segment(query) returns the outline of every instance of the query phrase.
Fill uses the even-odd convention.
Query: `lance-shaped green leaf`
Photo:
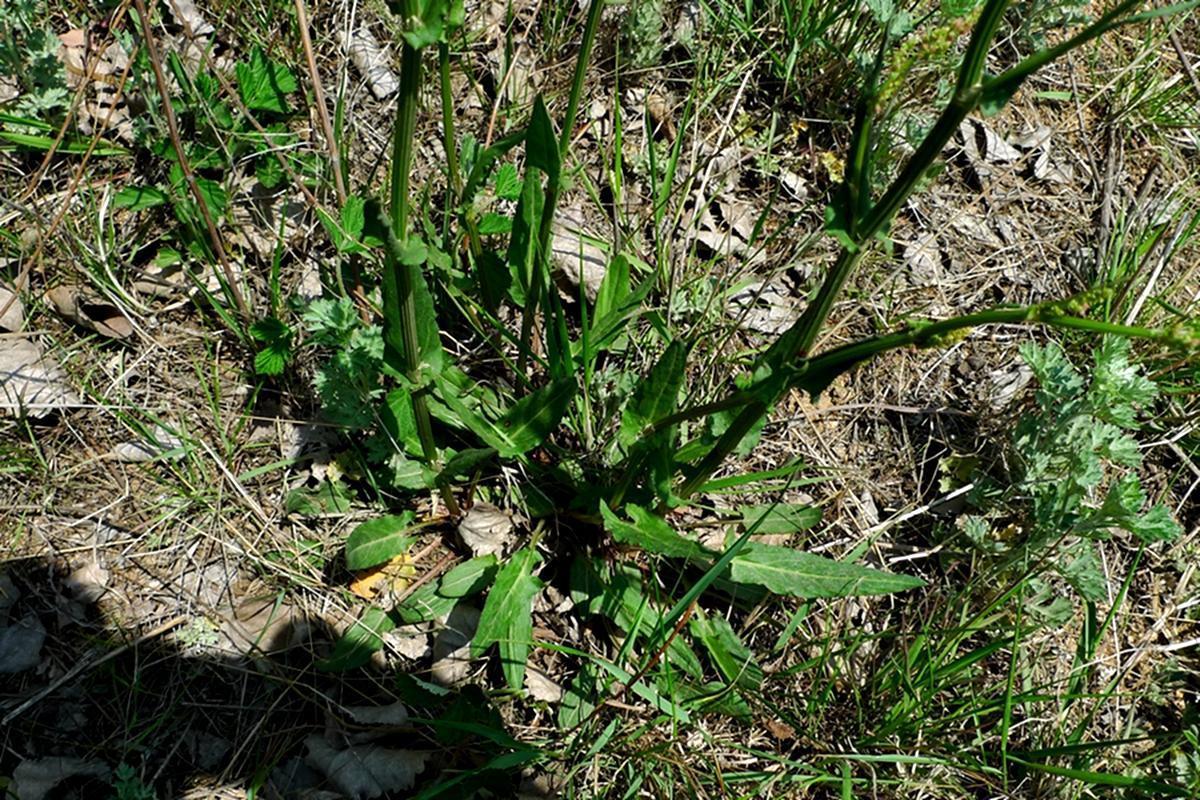
[[[378,608],[369,608],[358,621],[351,626],[337,642],[329,656],[316,664],[321,671],[335,672],[353,669],[368,663],[372,654],[382,648],[383,635],[394,629],[396,624],[386,611]]]
[[[503,440],[499,444],[488,442],[496,447],[501,457],[513,457],[524,453],[541,444],[556,427],[568,408],[577,388],[577,380],[573,377],[565,377],[556,380],[522,398],[505,413],[495,428]]]
[[[556,134],[540,93],[535,99],[526,141],[526,156],[528,164],[541,170],[553,181],[557,181],[560,173],[561,161]]]
[[[516,552],[499,572],[485,603],[471,648],[472,657],[477,657],[494,644],[498,645],[504,674],[510,687],[519,690],[523,685],[526,663],[532,640],[532,606],[534,598],[544,583],[533,574],[533,569],[541,560],[535,549],[527,547]]]
[[[409,391],[402,387],[391,390],[386,396],[385,401],[378,409],[381,426],[387,435],[397,447],[412,456],[421,456],[422,452],[412,405],[412,399]]]
[[[748,529],[753,527],[755,534],[787,534],[809,529],[821,520],[821,508],[803,504],[781,504],[745,506],[739,508],[742,517],[742,524]]]
[[[741,640],[724,617],[718,616],[707,616],[701,609],[699,615],[692,619],[690,625],[692,633],[707,649],[717,670],[729,683],[748,690],[756,690],[760,688],[763,680],[763,672],[752,652]]]
[[[684,381],[690,346],[676,340],[669,345],[644,381],[639,384],[623,411],[618,441],[627,448],[640,437],[648,426],[672,413],[675,409],[679,393]]]
[[[440,580],[438,586],[438,593],[449,598],[463,598],[480,592],[491,582],[497,567],[497,558],[493,553],[465,561],[447,572]]]
[[[731,577],[736,582],[761,586],[777,594],[808,598],[837,597],[887,594],[920,587],[925,583],[918,578],[891,573],[857,565],[844,563],[813,554],[782,547],[753,543],[748,543],[743,551],[730,561]]]
[[[636,505],[629,504],[624,508],[632,518],[632,523],[621,519],[602,501],[600,510],[607,530],[617,542],[638,546],[647,551],[671,557],[698,560],[707,560],[713,555],[701,545],[678,534],[660,517]]]
[[[400,603],[394,610],[393,615],[402,623],[409,624],[446,617],[463,598],[479,593],[490,584],[496,572],[497,559],[493,554],[466,561],[450,570],[436,583],[425,583]]]
[[[414,514],[407,511],[399,515],[387,515],[360,524],[352,532],[347,540],[345,556],[347,568],[351,570],[363,570],[386,562],[407,550],[414,540],[413,533],[418,526],[413,526]]]

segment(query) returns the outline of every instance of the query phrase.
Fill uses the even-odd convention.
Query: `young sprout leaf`
[[[521,189],[521,181],[515,166],[510,163],[504,163],[497,170],[493,181],[494,191],[497,197],[503,200],[514,201],[519,198]]]

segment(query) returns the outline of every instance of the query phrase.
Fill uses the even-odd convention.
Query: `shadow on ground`
[[[0,569],[0,786],[21,800],[57,798],[174,798],[225,797],[308,798],[408,796],[448,780],[454,782],[441,797],[464,796],[485,785],[504,787],[499,796],[511,796],[520,774],[485,768],[490,760],[512,750],[495,741],[506,737],[501,720],[478,688],[453,693],[407,676],[369,668],[335,675],[318,670],[316,653],[327,652],[332,635],[324,621],[295,615],[263,629],[251,656],[223,650],[219,630],[179,617],[148,623],[136,632],[124,632],[101,612],[102,599],[79,586],[79,576],[44,558],[10,561]],[[472,725],[492,736],[464,730]]]

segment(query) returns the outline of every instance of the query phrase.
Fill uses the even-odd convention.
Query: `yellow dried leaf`
[[[373,600],[383,593],[398,594],[404,591],[416,575],[415,563],[409,554],[404,553],[394,557],[385,564],[357,573],[355,579],[349,586],[350,591],[358,597],[368,600]]]

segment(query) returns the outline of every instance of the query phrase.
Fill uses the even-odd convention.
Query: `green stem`
[[[394,308],[397,314],[385,314],[385,340],[395,340],[398,327],[404,371],[413,388],[411,394],[415,425],[425,461],[436,471],[441,470],[429,412],[420,373],[420,350],[414,290],[414,272],[419,277],[420,267],[403,264],[389,246],[383,290],[396,298],[394,303],[385,302],[385,309]],[[409,198],[413,143],[421,82],[421,54],[405,41],[402,45],[401,77],[396,119],[393,135],[392,164],[390,187],[390,211],[394,238],[402,245],[407,241],[409,233]],[[439,480],[442,497],[450,514],[457,516],[458,507],[449,486]],[[401,18],[408,19],[408,0],[401,0]]]
[[[844,210],[849,217],[847,234],[851,237],[800,319],[771,346],[763,360],[774,369],[780,369],[806,355],[812,348],[835,302],[868,246],[886,228],[925,175],[968,114],[977,107],[982,89],[982,79],[987,54],[1010,0],[989,0],[975,26],[959,72],[954,95],[928,133],[878,203],[871,205],[869,181],[864,180],[870,122],[864,117],[858,127],[855,145],[852,203]],[[777,399],[758,396],[749,401],[714,447],[682,485],[678,493],[685,498],[702,486]],[[869,206],[869,211],[860,219],[859,214]]]
[[[777,397],[789,388],[800,388],[812,394],[819,394],[834,379],[859,364],[890,350],[908,346],[931,347],[943,345],[970,328],[998,324],[1033,324],[1170,343],[1175,341],[1172,332],[1118,324],[1076,316],[1087,302],[1086,296],[1076,300],[1046,303],[1025,307],[991,309],[945,320],[915,324],[904,330],[849,344],[786,368],[779,375],[776,387],[767,387],[758,392],[739,392],[722,401],[678,413],[655,423],[654,430],[680,420],[708,415],[712,409],[742,406],[742,410],[724,434],[678,490],[680,497],[687,497],[702,487],[770,407],[763,397]]]

